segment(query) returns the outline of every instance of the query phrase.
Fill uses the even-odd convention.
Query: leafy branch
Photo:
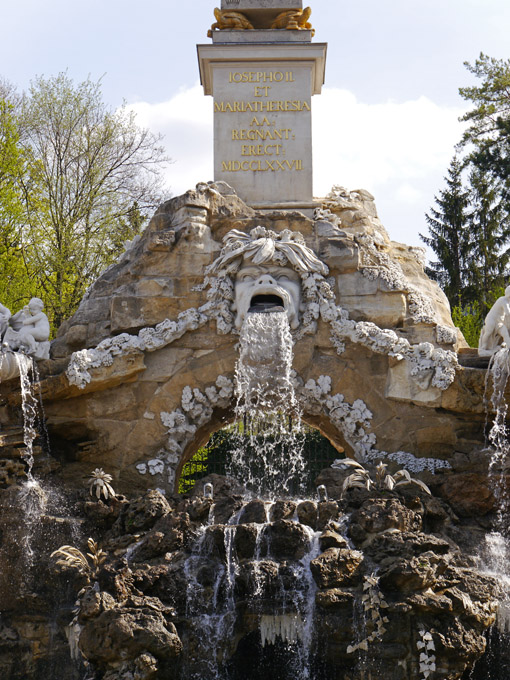
[[[95,578],[100,568],[107,558],[107,553],[100,548],[97,542],[89,537],[87,544],[89,552],[85,554],[74,546],[66,545],[62,546],[51,554],[50,558],[55,560],[55,566],[62,568],[64,570],[75,570],[84,575]]]

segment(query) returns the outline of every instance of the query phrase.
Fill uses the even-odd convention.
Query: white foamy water
[[[510,548],[507,525],[508,521],[509,499],[506,484],[509,462],[510,444],[506,422],[508,406],[505,396],[505,392],[510,374],[510,350],[502,348],[493,355],[487,372],[484,399],[487,416],[486,423],[487,439],[491,452],[489,464],[489,480],[498,505],[497,512],[496,529],[485,536],[485,545],[483,546],[481,558],[486,571],[498,578],[503,590],[503,596],[499,603],[497,625],[500,633],[510,633]],[[493,412],[493,421],[489,424],[489,412]]]
[[[270,498],[301,494],[305,486],[306,464],[303,453],[304,433],[301,421],[301,414],[295,391],[292,363],[293,359],[293,341],[286,313],[249,313],[243,324],[240,337],[240,356],[236,367],[235,386],[237,401],[235,410],[237,422],[242,423],[237,438],[237,442],[227,473],[242,481],[254,494]]]

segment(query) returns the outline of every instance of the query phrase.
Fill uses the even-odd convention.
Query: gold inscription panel
[[[215,116],[226,114],[238,114],[235,119],[242,124],[231,128],[229,150],[233,157],[220,159],[222,173],[255,172],[253,173],[290,172],[301,172],[304,168],[303,158],[293,158],[300,151],[299,136],[289,124],[295,117],[311,111],[309,99],[287,98],[290,85],[296,82],[295,72],[288,70],[256,70],[250,71],[230,70],[227,80],[232,90],[232,98],[215,100],[214,105]],[[242,91],[236,96],[237,86],[241,86]],[[281,114],[287,114],[283,122]]]

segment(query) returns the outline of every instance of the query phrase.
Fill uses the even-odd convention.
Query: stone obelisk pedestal
[[[201,80],[205,94],[214,96],[214,178],[231,184],[244,201],[256,209],[297,209],[308,210],[313,207],[312,141],[311,128],[311,96],[320,93],[324,78],[327,44],[311,42],[312,31],[305,28],[269,28],[282,12],[302,9],[302,0],[222,0],[222,10],[241,14],[254,28],[242,30],[213,30],[213,44],[198,46]],[[223,14],[224,23],[231,18]]]

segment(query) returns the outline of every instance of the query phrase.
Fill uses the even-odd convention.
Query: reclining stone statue
[[[480,356],[489,356],[493,354],[502,347],[510,348],[510,285],[505,290],[505,295],[498,298],[486,316],[479,339],[478,352]]]
[[[11,313],[9,309],[0,303],[0,341],[2,340],[5,333],[9,325],[9,320],[11,317]]]
[[[50,327],[48,319],[46,315],[43,311],[44,307],[43,301],[38,298],[32,298],[28,305],[8,319],[9,326],[5,331],[3,338],[3,345],[8,347],[11,351],[21,351],[37,359],[49,359],[49,344]]]

